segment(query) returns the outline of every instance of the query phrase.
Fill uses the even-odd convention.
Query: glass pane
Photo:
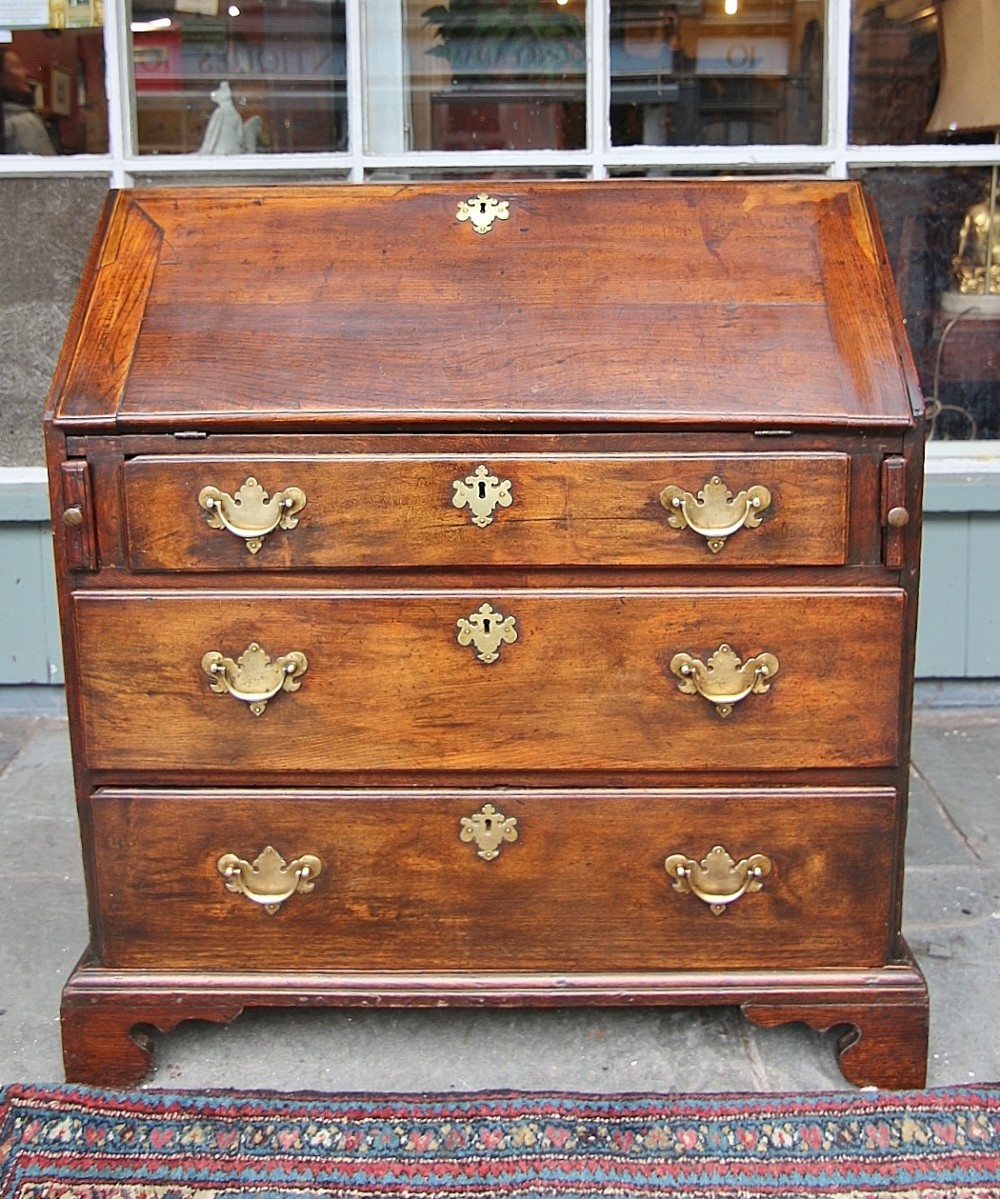
[[[107,107],[104,89],[105,67],[103,32],[100,28],[77,29],[15,30],[0,46],[3,56],[3,101],[2,152],[9,154],[47,154],[106,153],[108,146]]]
[[[816,144],[822,139],[824,0],[694,0],[610,0],[611,64],[610,116],[612,145],[673,145]]]
[[[585,95],[586,75],[585,0],[451,0],[428,7],[425,0],[404,0],[405,49],[397,74],[369,72],[369,102],[374,90],[400,97],[399,131],[408,131],[412,148],[465,151],[481,149],[580,149],[586,145]],[[386,136],[385,126],[377,126],[369,114],[369,150],[380,151],[400,148],[375,140]],[[386,0],[374,0],[379,8]]]
[[[140,153],[194,153],[213,154],[318,152],[344,150],[347,146],[345,21],[343,0],[208,0],[133,0],[132,29],[138,144]]]
[[[934,140],[926,131],[938,85],[938,49],[937,22],[934,6],[923,0],[899,0],[894,3],[884,3],[879,0],[854,0],[851,57],[850,102],[850,140],[855,144],[911,144]]]
[[[992,179],[990,168],[915,170],[885,168],[859,172],[876,203],[916,364],[931,416],[931,436],[944,439],[1000,438],[1000,298],[995,294],[985,300],[976,290],[981,290],[987,251],[985,231],[977,216],[987,211]],[[1000,236],[992,249],[995,288],[1000,287]]]
[[[923,0],[854,0],[850,90],[850,140],[855,144],[979,143],[992,140],[994,130],[1000,126],[1000,89],[997,85],[997,65],[1000,60],[1000,22],[992,2],[984,6],[983,0],[949,0],[938,19],[938,7]],[[941,75],[941,61],[949,63],[947,73]],[[939,52],[942,37],[946,51],[943,60]]]

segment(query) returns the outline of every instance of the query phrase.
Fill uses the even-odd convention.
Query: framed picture
[[[70,72],[53,66],[50,72],[50,111],[54,116],[67,117],[72,116],[72,92],[73,78]]]

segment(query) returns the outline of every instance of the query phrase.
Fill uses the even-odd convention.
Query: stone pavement
[[[227,1027],[191,1022],[158,1039],[157,1068],[146,1085],[176,1089],[221,1087],[334,1091],[439,1091],[499,1089],[616,1092],[802,1091],[846,1088],[834,1056],[835,1033],[819,1034],[800,1026],[758,1030],[730,1009],[578,1009],[546,1011],[452,1010],[357,1010],[250,1012]],[[928,1085],[1000,1081],[1000,707],[918,707],[915,717],[904,931],[927,977],[931,995],[931,1044]],[[58,1011],[61,986],[86,944],[86,924],[65,718],[2,713],[0,721],[0,1082],[62,1080]]]

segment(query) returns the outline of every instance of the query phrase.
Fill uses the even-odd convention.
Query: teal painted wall
[[[49,518],[48,498],[44,482],[38,479],[39,471],[10,469],[0,473],[0,685],[61,684],[63,680]]]

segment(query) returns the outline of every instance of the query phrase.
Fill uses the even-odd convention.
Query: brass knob
[[[64,510],[62,517],[63,523],[68,526],[75,527],[81,526],[84,518],[82,508],[78,505],[74,505]]]
[[[909,521],[909,512],[903,507],[896,506],[890,509],[887,515],[887,524],[891,527],[895,529],[903,528]]]

